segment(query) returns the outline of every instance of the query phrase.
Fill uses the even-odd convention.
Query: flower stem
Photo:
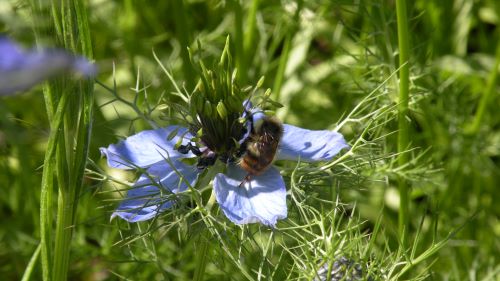
[[[407,7],[405,0],[397,0],[396,5],[398,34],[399,54],[399,63],[400,67],[399,76],[399,94],[398,117],[398,155],[399,153],[398,164],[400,167],[406,165],[409,160],[409,156],[406,152],[409,146],[409,125],[407,120],[409,97],[409,66],[408,62],[409,58],[409,45],[408,30]],[[399,233],[403,248],[407,242],[409,205],[408,192],[408,184],[404,178],[400,177],[399,182],[400,203],[399,208]]]

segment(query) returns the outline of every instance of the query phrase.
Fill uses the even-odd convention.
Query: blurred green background
[[[478,129],[470,129],[492,73],[497,72],[495,61],[499,56],[499,1],[445,0],[419,0],[410,2],[408,9],[410,36],[410,106],[412,161],[403,171],[396,169],[395,161],[397,121],[392,113],[372,117],[379,126],[364,136],[369,145],[353,157],[350,175],[328,186],[310,187],[308,191],[340,198],[343,203],[357,206],[353,210],[364,223],[359,230],[369,235],[381,217],[383,233],[374,243],[390,251],[397,249],[397,193],[396,176],[402,174],[411,180],[411,240],[420,229],[420,236],[414,248],[417,253],[462,226],[461,230],[438,252],[406,278],[426,272],[423,278],[430,280],[499,280],[500,272],[500,209],[498,189],[500,182],[500,83],[493,79],[493,95],[488,99]],[[397,77],[392,75],[398,68],[397,28],[394,1],[261,1],[256,11],[253,44],[244,47],[245,55],[232,52],[242,70],[240,80],[242,86],[255,84],[261,76],[266,76],[264,86],[274,90],[272,97],[285,106],[276,112],[285,122],[312,129],[332,128],[370,93],[380,86],[380,95],[363,113],[397,103]],[[244,31],[249,29],[248,16],[255,1],[243,1],[240,6],[233,1],[111,1],[89,0],[88,12],[95,59],[100,68],[99,81],[110,86],[116,81],[118,95],[130,101],[140,91],[137,106],[147,112],[147,105],[161,104],[162,93],[172,91],[173,87],[154,58],[153,51],[181,85],[189,89],[193,84],[193,75],[182,63],[186,45],[196,50],[199,41],[207,61],[218,59],[228,33],[234,45],[246,43]],[[28,93],[0,99],[0,275],[5,280],[19,279],[39,242],[39,195],[42,165],[48,133],[48,125],[41,86]],[[159,230],[153,237],[158,242],[155,248],[145,242],[122,245],[123,233],[141,233],[141,228],[108,219],[119,197],[112,188],[89,176],[80,198],[73,240],[70,280],[128,279],[132,280],[189,279],[195,266],[197,236],[192,234],[181,237]],[[90,158],[97,166],[89,165],[90,171],[106,167],[97,149],[148,127],[132,109],[117,101],[105,88],[95,85],[95,117]],[[35,45],[31,24],[32,15],[25,1],[8,0],[0,2],[0,31],[29,47]],[[209,262],[206,279],[244,279],[237,273],[228,277],[232,265],[224,267]],[[340,130],[352,145],[359,137],[368,120],[349,122]],[[282,81],[276,78],[285,51],[289,51]],[[155,110],[151,117],[161,125],[166,125]],[[382,264],[394,266],[389,259]]]

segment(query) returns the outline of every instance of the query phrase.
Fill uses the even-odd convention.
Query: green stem
[[[280,56],[279,64],[276,75],[274,80],[273,91],[274,99],[278,101],[280,100],[280,95],[283,82],[285,78],[285,73],[287,64],[289,57],[291,42],[296,32],[297,27],[293,26],[287,31],[284,40],[284,44],[282,52]],[[293,24],[294,24],[300,21],[300,14],[302,7],[302,1],[297,1],[298,6],[294,18]]]
[[[55,168],[54,170],[54,158],[57,148],[57,141],[59,138],[63,122],[63,118],[68,100],[67,96],[63,95],[58,104],[56,112],[51,123],[51,132],[49,136],[44,162],[44,167],[42,177],[40,211],[40,221],[42,261],[43,280],[50,280],[52,265],[52,206]]]
[[[398,164],[400,167],[406,165],[409,160],[409,155],[405,152],[409,147],[409,125],[407,119],[409,99],[409,66],[408,62],[409,58],[409,46],[408,29],[407,8],[405,0],[396,0],[398,34],[399,54],[399,62],[400,66],[399,77],[399,94],[398,117],[398,154],[399,152]],[[400,203],[399,208],[399,233],[401,238],[402,246],[406,245],[407,241],[409,211],[408,184],[405,179],[401,177],[399,180]]]
[[[173,13],[175,24],[176,36],[179,40],[179,42],[181,49],[182,67],[184,74],[184,80],[186,83],[188,91],[192,90],[196,83],[194,73],[191,62],[188,49],[187,49],[190,45],[190,32],[186,16],[187,12],[185,10],[183,0],[172,0],[173,8]]]
[[[197,252],[197,263],[193,278],[194,281],[199,281],[204,280],[204,276],[206,268],[209,249],[209,244],[210,244],[207,238],[208,234],[209,236],[208,230],[205,230],[203,235],[200,236],[199,249]]]
[[[36,264],[41,252],[41,244],[39,244],[32,256],[26,268],[22,278],[21,281],[27,281],[31,279],[31,275],[36,266]]]
[[[242,86],[247,82],[248,76],[247,67],[252,60],[253,56],[255,52],[254,52],[256,45],[255,39],[256,35],[256,16],[260,2],[260,0],[253,0],[247,19],[246,26],[247,24],[247,28],[244,35],[243,45],[244,53],[242,57],[244,69],[237,69],[242,72],[240,72],[240,79]]]
[[[69,265],[70,255],[70,248],[73,226],[73,205],[70,199],[72,196],[63,191],[60,190],[58,204],[56,228],[56,239],[54,255],[53,276],[53,280],[67,280],[67,273]]]
[[[91,81],[85,81],[79,82],[62,77],[47,83],[44,89],[45,102],[49,119],[51,132],[49,136],[44,162],[41,191],[40,208],[40,224],[42,272],[43,280],[66,280],[69,266],[72,230],[75,223],[75,216],[79,193],[81,188],[90,140],[90,132],[92,116],[93,96],[93,85]],[[34,28],[38,40],[43,36],[55,33],[54,40],[61,46],[73,52],[91,58],[92,56],[90,36],[85,7],[82,0],[73,0],[52,1],[50,7],[40,1],[33,0],[32,5],[34,13],[42,12],[53,20],[51,27],[40,28],[35,21]],[[58,188],[58,200],[55,236],[53,232],[54,215],[53,210],[53,195],[56,181]]]
[[[275,100],[279,101],[280,97],[280,93],[284,79],[285,72],[289,54],[292,36],[290,33],[287,33],[284,40],[284,45],[283,50],[280,57],[278,69],[274,80],[273,91],[272,91]]]
[[[93,103],[93,85],[92,81],[71,82],[67,81],[61,91],[63,97],[72,95],[64,122],[64,135],[60,139],[58,153],[56,160],[58,169],[57,174],[59,189],[54,258],[52,280],[66,280],[69,267],[72,232],[76,220],[75,216],[77,211],[78,199],[82,185],[90,141]],[[61,15],[63,30],[62,36],[65,47],[76,52],[81,52],[88,58],[92,57],[92,49],[86,10],[83,0],[72,1],[66,0],[62,3],[63,10]]]
[[[42,276],[43,280],[50,280],[52,267],[52,246],[53,242],[52,233],[53,220],[52,215],[52,207],[54,183],[54,158],[56,151],[57,140],[59,136],[62,119],[67,100],[63,98],[57,102],[50,86],[47,82],[44,87],[44,96],[47,113],[51,131],[47,143],[47,148],[45,154],[41,183],[40,198],[40,246],[41,258]],[[53,29],[43,24],[39,21],[39,17],[50,18],[51,14],[49,7],[44,1],[38,0],[31,0],[31,12],[38,16],[33,17],[34,21],[32,23],[34,33],[37,42],[40,42],[46,35],[51,33]]]
[[[486,110],[491,98],[494,94],[496,85],[497,85],[498,69],[500,65],[500,43],[498,41],[496,51],[496,58],[494,66],[489,76],[488,80],[487,85],[482,96],[472,124],[466,129],[466,133],[471,134],[475,134],[479,129],[482,123]],[[497,34],[500,34],[500,28],[498,28]]]
[[[243,19],[242,21],[243,15],[242,8],[240,0],[233,0],[232,5],[233,3],[233,8],[235,20],[235,30],[233,35],[235,47],[235,55],[236,67],[239,73],[238,76],[238,80],[243,74],[241,73],[246,71],[245,58],[245,54],[243,44],[243,33],[244,35],[243,26]]]

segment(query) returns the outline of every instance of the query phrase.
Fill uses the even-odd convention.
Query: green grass
[[[190,1],[77,1],[73,10],[56,9],[56,17],[51,16],[50,1],[25,2],[11,0],[0,2],[0,31],[30,47],[38,43],[63,47],[94,58],[101,69],[94,87],[68,91],[76,86],[61,78],[20,95],[0,98],[0,275],[7,280],[50,280],[63,280],[67,270],[68,280],[313,280],[317,269],[344,256],[357,262],[374,280],[497,280],[499,274],[500,232],[498,195],[500,148],[499,84],[498,80],[500,7],[497,1],[406,1],[407,31],[399,35],[396,1]],[[284,106],[275,112],[285,122],[311,129],[340,129],[353,148],[329,163],[314,164],[277,162],[287,185],[288,219],[281,221],[275,231],[258,225],[234,226],[212,201],[210,185],[180,195],[187,200],[151,222],[129,224],[117,219],[109,221],[110,215],[137,174],[108,169],[97,149],[145,129],[166,126],[174,112],[164,105],[174,101],[177,89],[191,91],[199,78],[190,63],[188,48],[209,67],[220,58],[228,34],[231,39],[231,52],[241,86],[255,85],[263,75],[262,92],[272,88],[271,97]],[[401,74],[408,67],[408,112],[404,113]],[[408,36],[408,48],[400,47],[401,36]],[[408,141],[398,142],[402,133],[407,135]],[[404,114],[407,128],[400,127]],[[408,191],[398,188],[403,181]]]

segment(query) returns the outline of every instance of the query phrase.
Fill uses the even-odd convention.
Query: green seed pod
[[[211,103],[207,100],[206,99],[203,107],[203,115],[205,116],[209,116],[207,117],[211,116],[213,111]]]
[[[200,79],[197,84],[195,88],[195,91],[200,91],[198,92],[203,93],[205,92],[205,88],[203,83],[201,79]]]
[[[245,93],[252,91],[250,90],[252,90],[252,86],[247,86],[244,88],[240,90]]]
[[[233,85],[234,85],[237,78],[238,70],[239,69],[234,69],[232,73],[231,81]]]
[[[257,88],[263,87],[262,86],[265,80],[265,76],[262,76],[258,81],[256,85],[256,89]]]
[[[228,114],[227,111],[226,107],[222,101],[219,101],[218,105],[217,103],[217,111],[219,115],[222,119],[226,119]]]

